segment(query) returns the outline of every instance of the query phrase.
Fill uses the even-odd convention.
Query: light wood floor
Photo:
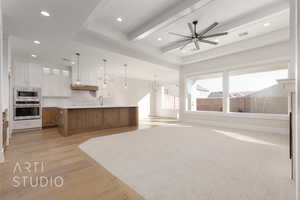
[[[61,137],[55,128],[38,131],[34,131],[26,133],[19,133],[14,135],[12,143],[8,148],[5,154],[6,162],[0,165],[0,199],[3,200],[36,200],[58,200],[62,199],[67,200],[71,199],[98,200],[139,200],[143,198],[125,184],[108,172],[108,171],[86,155],[78,148],[79,144],[93,137],[109,135],[134,130],[137,128],[123,128],[78,134],[68,137]],[[35,188],[30,186],[30,179],[27,179],[25,187],[22,185],[18,187],[14,187],[13,176],[21,177],[26,176],[33,178],[32,183],[36,183],[35,176],[46,176],[50,180],[51,177],[61,176],[64,180],[64,184],[61,188],[48,186],[44,188],[38,187]],[[29,172],[25,170],[26,162],[43,162],[45,167],[43,173],[39,167],[37,172]],[[157,126],[156,122],[165,123],[172,123],[172,120],[156,119],[142,121],[139,128],[148,128],[153,126]],[[22,173],[18,169],[14,174],[14,168],[17,162],[21,164]]]

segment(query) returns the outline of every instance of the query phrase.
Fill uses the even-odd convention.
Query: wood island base
[[[94,131],[106,129],[123,127],[138,126],[138,107],[97,107],[93,108],[59,108],[58,119],[58,129],[59,133],[63,136],[68,136],[79,133],[90,131]]]

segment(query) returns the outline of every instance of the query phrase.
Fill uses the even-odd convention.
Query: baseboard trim
[[[260,126],[250,125],[242,124],[238,124],[219,122],[218,120],[218,122],[207,120],[187,120],[183,119],[181,120],[182,122],[198,124],[209,126],[219,127],[228,128],[238,129],[252,131],[257,131],[261,132],[270,133],[280,134],[287,135],[288,133],[288,128],[279,128]]]
[[[19,133],[27,132],[32,131],[37,131],[42,130],[42,127],[38,127],[36,128],[21,129],[14,129],[12,130],[12,134]]]

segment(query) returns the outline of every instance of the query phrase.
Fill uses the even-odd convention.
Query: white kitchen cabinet
[[[42,88],[42,97],[71,97],[71,91],[70,87],[71,83],[71,74],[70,70],[66,68],[61,68],[63,69],[58,68],[42,67],[41,65],[33,63],[19,62],[15,62],[13,75],[14,79],[14,83],[15,87],[35,87]]]
[[[23,86],[21,87],[27,86],[29,85],[28,78],[28,66],[29,64],[27,63],[15,62],[13,70],[13,74],[14,84],[16,87]]]
[[[39,87],[39,89],[42,85],[42,67],[40,65],[36,64],[30,63],[28,67],[28,75],[29,85],[32,87]]]
[[[43,97],[66,97],[66,98],[71,96],[71,88],[70,90],[71,82],[70,74],[69,70],[62,69],[48,68],[46,69],[49,69],[49,73],[44,71],[43,75],[42,94]]]
[[[14,80],[14,85],[17,87],[41,87],[42,79],[42,69],[40,65],[31,63],[15,62],[13,74]]]

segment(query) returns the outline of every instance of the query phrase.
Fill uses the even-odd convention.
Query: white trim
[[[223,113],[228,113],[230,108],[230,104],[229,91],[230,86],[229,83],[229,72],[227,71],[226,70],[223,74],[222,78],[223,82]]]
[[[184,114],[203,115],[221,116],[228,117],[246,118],[253,119],[258,119],[273,120],[277,120],[288,121],[289,119],[288,113],[287,115],[278,114],[274,114],[256,113],[242,113],[228,112],[228,113],[213,111],[184,111]]]
[[[274,58],[272,59],[255,62],[250,63],[246,64],[237,65],[233,66],[219,67],[216,69],[213,67],[209,69],[202,69],[201,71],[195,72],[184,73],[184,68],[188,66],[183,66],[183,70],[182,71],[184,74],[184,79],[189,78],[194,76],[201,75],[209,73],[220,73],[226,71],[232,71],[244,68],[252,67],[256,67],[259,68],[269,64],[270,68],[272,65],[278,65],[287,64],[287,68],[290,61],[289,57],[281,57],[277,58]]]
[[[4,149],[2,147],[0,150],[0,163],[4,163],[5,161],[4,153]]]
[[[291,52],[290,50],[291,58],[291,63],[292,67],[294,67],[296,74],[295,73],[296,81],[296,111],[295,109],[296,116],[296,120],[295,126],[296,124],[295,145],[295,159],[296,163],[295,167],[296,177],[296,200],[300,200],[300,122],[300,68],[300,36],[299,38],[300,30],[300,4],[298,0],[291,0],[290,3],[291,12],[290,13],[290,34]],[[293,78],[295,77],[290,77]]]
[[[189,119],[185,120],[184,118],[180,121],[187,123],[192,123],[199,124],[207,126],[221,127],[226,128],[240,129],[242,130],[255,131],[267,133],[281,134],[286,135],[288,134],[288,128],[277,128],[262,126],[257,126],[241,124],[232,123],[216,121],[206,120],[197,120]]]
[[[184,87],[187,89],[187,79],[192,77],[197,76],[212,74],[218,73],[222,74],[223,84],[223,90],[222,90],[224,94],[223,101],[223,112],[211,111],[187,111],[187,109],[184,103],[183,107],[184,105],[183,113],[186,114],[186,113],[193,114],[206,114],[204,115],[210,114],[218,116],[243,117],[241,118],[255,118],[271,120],[289,120],[289,118],[288,114],[279,114],[257,113],[241,113],[231,112],[229,111],[230,107],[229,103],[229,99],[228,95],[229,95],[230,84],[229,80],[230,76],[230,72],[242,68],[233,67],[233,68],[221,71],[220,69],[213,71],[207,72],[199,72],[193,73],[193,75],[189,74],[185,74],[184,77],[183,81],[184,83]],[[183,99],[186,99],[187,93],[187,91],[183,94]],[[278,62],[268,62],[269,65],[273,65]],[[257,68],[261,68],[259,67],[257,66]],[[246,66],[248,65],[243,65]]]

